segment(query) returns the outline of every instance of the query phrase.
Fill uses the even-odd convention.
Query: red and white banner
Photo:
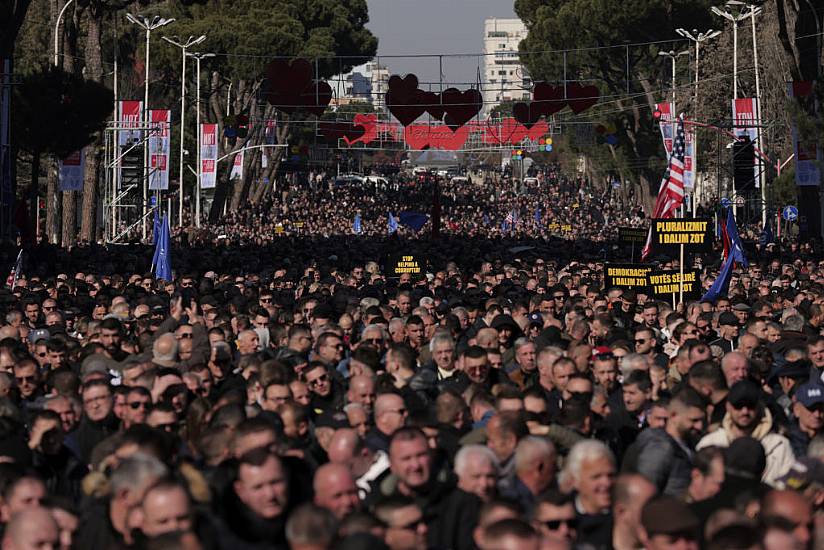
[[[242,181],[243,175],[243,167],[245,151],[241,150],[240,152],[235,155],[232,168],[230,174],[230,180],[234,180],[236,178]]]
[[[200,188],[207,189],[216,187],[216,173],[218,153],[217,136],[217,124],[201,124],[200,135],[200,163],[201,167],[200,174]]]
[[[169,189],[170,130],[171,110],[150,110],[150,121],[153,129],[148,138],[150,172],[149,179],[149,190],[165,190]]]
[[[690,190],[694,188],[695,178],[695,131],[693,125],[685,125],[684,131],[686,144],[685,148],[683,181],[685,189]],[[673,131],[674,123],[671,111],[671,104],[667,102],[656,104],[656,110],[660,112],[659,127],[666,152],[669,157],[672,151]]]
[[[143,102],[138,100],[122,100],[118,102],[118,126],[121,128],[118,131],[118,145],[125,146],[131,145],[140,141],[142,137],[140,127],[142,123]]]
[[[739,138],[747,136],[753,144],[757,143],[758,134],[757,105],[755,98],[740,98],[732,100],[733,127],[733,133]],[[755,186],[760,188],[760,158],[757,152],[755,156],[754,176]]]
[[[799,135],[797,126],[793,122],[792,129],[792,135],[795,158],[795,180],[797,186],[817,186],[821,184],[822,173],[819,167],[824,158],[820,144],[813,139],[802,140]],[[807,113],[815,113],[813,88],[814,84],[810,81],[800,81],[788,83],[788,93],[791,98],[797,98],[802,103],[808,103],[803,110]]]
[[[85,155],[83,151],[77,151],[58,161],[58,183],[60,191],[81,191],[83,187],[85,160]]]

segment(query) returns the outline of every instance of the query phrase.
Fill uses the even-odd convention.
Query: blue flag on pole
[[[171,243],[169,223],[167,217],[163,216],[160,221],[161,226],[159,236],[156,243],[155,258],[153,262],[155,271],[155,278],[170,281],[173,279],[172,273],[170,247]]]
[[[484,212],[483,217],[483,224],[485,227],[490,225],[490,221],[488,213]]]
[[[535,223],[536,221],[539,225],[541,222],[542,215],[540,207],[535,209],[534,217]]]
[[[396,219],[391,212],[389,213],[388,214],[388,232],[390,235],[397,231],[398,229],[398,223]]]
[[[360,214],[356,214],[354,219],[352,228],[354,233],[357,234],[361,234],[362,232],[362,225],[361,218]]]
[[[728,209],[726,222],[724,230],[729,240],[729,252],[721,267],[720,272],[710,289],[702,296],[702,301],[706,301],[715,302],[719,297],[728,295],[728,289],[732,273],[737,262],[747,267],[748,263],[744,254],[743,247],[737,229],[732,209]]]
[[[761,233],[759,236],[759,243],[762,248],[769,244],[774,242],[774,236],[771,225],[772,227],[771,219],[768,217]]]
[[[160,231],[160,218],[158,213],[158,209],[156,208],[153,213],[153,221],[152,244],[156,244]]]
[[[429,216],[425,214],[417,212],[401,212],[399,215],[399,223],[414,230],[416,232],[420,231],[429,219]]]

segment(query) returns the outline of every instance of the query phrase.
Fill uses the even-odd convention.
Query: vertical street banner
[[[691,125],[685,125],[685,140],[684,173],[683,177],[685,189],[693,189],[695,182],[695,128]],[[673,116],[671,110],[671,104],[667,102],[656,104],[656,109],[661,115],[659,121],[659,126],[665,150],[668,156],[672,153],[673,133]]]
[[[118,126],[121,128],[118,132],[118,143],[121,147],[131,145],[140,141],[142,137],[140,129],[143,105],[143,102],[138,100],[122,100],[118,102]]]
[[[152,128],[148,141],[150,174],[149,179],[149,190],[167,190],[169,186],[170,132],[171,110],[150,110],[150,120]]]
[[[266,144],[271,145],[276,144],[277,138],[276,131],[277,123],[277,119],[266,119],[264,126],[264,140]]]
[[[236,154],[233,161],[233,165],[230,174],[230,180],[238,179],[242,181],[243,175],[243,165],[244,161],[245,151],[242,150]]]
[[[732,108],[734,132],[737,138],[748,137],[753,144],[757,143],[758,133],[757,109],[756,98],[740,98],[732,100]],[[754,168],[754,179],[756,188],[760,188],[760,164],[758,155],[756,152],[756,160]]]
[[[83,185],[85,162],[85,155],[83,149],[70,154],[66,158],[58,160],[58,182],[60,191],[82,191]]]
[[[792,129],[793,150],[795,155],[795,180],[797,186],[818,186],[821,182],[821,173],[820,164],[824,159],[821,144],[813,139],[801,139],[797,126],[793,120]],[[813,93],[813,81],[808,81],[789,82],[788,91],[790,98],[797,98],[803,107],[803,111],[808,114],[815,113],[815,97]]]
[[[200,188],[205,189],[216,188],[216,173],[218,153],[217,138],[217,124],[201,124],[200,133],[201,156],[200,161],[201,166],[200,175]]]
[[[5,207],[10,206],[14,196],[14,191],[12,187],[12,161],[10,135],[10,117],[12,62],[11,58],[2,58],[0,62],[0,203]],[[1,216],[4,222],[8,222],[4,208]]]

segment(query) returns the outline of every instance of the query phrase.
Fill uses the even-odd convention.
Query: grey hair
[[[591,439],[587,439],[578,442],[572,448],[568,455],[562,471],[560,474],[559,485],[565,485],[570,481],[572,485],[576,484],[579,478],[583,462],[604,458],[608,459],[614,466],[615,459],[613,454],[609,447],[599,440]]]
[[[807,452],[807,456],[819,460],[824,460],[824,435],[819,434],[814,437],[811,441],[808,447]]]
[[[799,332],[803,330],[804,324],[804,319],[799,315],[789,315],[783,322],[784,329],[788,331],[792,331]]]
[[[363,330],[361,334],[363,334],[369,331],[374,331],[376,330],[380,332],[381,336],[385,341],[389,339],[389,335],[388,332],[384,326],[380,324],[371,324],[366,326]]]
[[[7,313],[5,317],[6,323],[10,325],[15,322],[21,320],[23,317],[23,313],[17,310],[13,310]]]
[[[629,353],[622,358],[620,364],[621,373],[624,378],[626,378],[632,370],[647,370],[648,363],[645,357],[636,353]]]
[[[424,307],[428,305],[429,306],[434,305],[434,299],[430,297],[426,296],[423,296],[419,301],[419,306]]]
[[[527,436],[518,443],[514,453],[515,471],[521,471],[532,466],[534,459],[538,456],[549,456],[554,457],[556,454],[556,449],[552,442],[542,437],[534,436]]]
[[[520,337],[515,340],[515,341],[513,345],[515,351],[517,352],[522,347],[531,343],[533,342],[526,337]]]
[[[110,476],[110,487],[112,496],[123,490],[132,490],[147,486],[168,475],[170,471],[160,460],[153,456],[141,452],[137,452],[120,463]]]
[[[454,347],[454,341],[452,337],[446,332],[436,332],[433,336],[429,344],[430,352],[434,352],[436,344],[447,342]]]
[[[475,457],[480,457],[486,459],[488,463],[492,465],[498,474],[500,471],[500,463],[497,457],[491,449],[485,445],[471,444],[462,447],[455,456],[454,463],[454,472],[460,477],[465,471],[470,458]]]

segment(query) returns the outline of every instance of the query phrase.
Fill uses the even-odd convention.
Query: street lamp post
[[[670,109],[671,117],[671,132],[673,147],[676,133],[676,116],[676,62],[679,56],[688,55],[690,51],[686,50],[676,53],[673,49],[667,52],[663,51],[658,52],[659,56],[671,58],[671,105]]]
[[[690,32],[683,28],[679,28],[675,31],[683,37],[695,43],[695,82],[694,99],[693,118],[699,118],[698,108],[699,88],[699,68],[700,44],[716,37],[721,34],[721,31],[711,29],[706,32],[699,32],[696,28]],[[695,185],[693,205],[693,213],[695,216],[695,204],[701,202],[701,193],[700,180],[697,167],[698,157],[698,143],[697,138],[693,137],[693,142],[694,162],[693,171],[695,175],[694,185]]]
[[[151,18],[144,16],[135,16],[131,14],[126,15],[127,20],[139,26],[145,30],[145,50],[146,56],[145,67],[143,116],[144,126],[148,128],[150,121],[148,105],[149,95],[150,44],[151,31],[172,23],[176,19],[169,19],[156,16]],[[149,166],[148,159],[148,149],[144,139],[144,168],[143,191],[142,222],[142,236],[145,241],[147,234],[147,229],[146,218],[147,214]]]
[[[67,1],[59,13],[55,23],[54,36],[54,56],[53,60],[55,68],[59,62],[59,27],[63,16],[74,0],[67,0]]]
[[[185,54],[196,59],[196,97],[196,114],[197,120],[196,124],[198,137],[197,142],[197,178],[195,194],[196,211],[195,216],[195,223],[196,227],[200,227],[201,221],[201,174],[202,168],[201,155],[200,132],[201,103],[200,84],[201,66],[200,68],[201,59],[215,57],[215,54],[211,53],[192,52]]]
[[[169,43],[180,48],[182,52],[181,102],[180,128],[179,175],[179,210],[178,227],[183,227],[183,209],[184,189],[183,185],[184,165],[185,108],[186,70],[186,50],[190,47],[203,42],[206,38],[206,34],[198,37],[190,36],[185,42],[181,42],[177,37],[169,37],[163,36],[162,38]]]

